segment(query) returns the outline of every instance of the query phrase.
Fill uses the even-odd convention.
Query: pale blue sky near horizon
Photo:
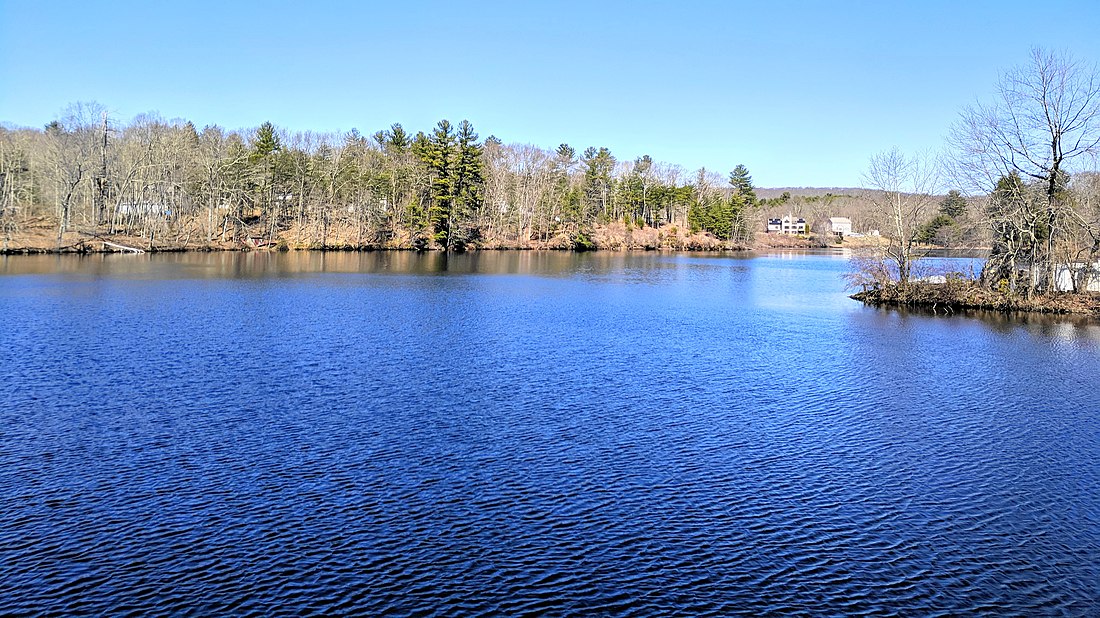
[[[374,132],[398,121],[411,131],[428,130],[440,119],[469,119],[481,136],[553,148],[564,141],[578,149],[605,145],[622,161],[646,154],[690,171],[703,166],[723,174],[743,162],[761,187],[858,187],[870,155],[896,146],[907,152],[936,151],[964,105],[990,99],[1001,73],[1026,61],[1033,46],[1065,51],[1088,63],[1100,62],[1100,0],[1003,1],[699,2],[243,2],[36,2],[0,0],[0,124],[42,127],[75,101],[97,101],[123,123],[144,112],[237,130],[270,121],[287,130]]]

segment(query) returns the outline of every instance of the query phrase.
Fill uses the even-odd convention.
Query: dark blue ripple
[[[377,254],[115,256],[78,259],[0,258],[0,537],[0,614],[423,615],[1095,615],[1100,612],[1100,396],[1100,329],[1094,324],[1041,319],[946,318],[867,309],[847,299],[839,277],[847,263],[828,255],[763,256],[752,259],[656,254],[584,255],[525,253],[453,257]]]

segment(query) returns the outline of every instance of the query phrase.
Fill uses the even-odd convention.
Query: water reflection
[[[653,285],[693,282],[709,286],[695,290],[694,294],[709,294],[714,281],[727,281],[727,289],[739,296],[738,305],[770,306],[819,317],[822,311],[854,312],[862,306],[849,300],[841,277],[849,267],[844,250],[784,251],[765,253],[598,252],[580,253],[557,251],[493,251],[450,254],[439,252],[237,252],[187,253],[0,256],[0,275],[49,275],[74,280],[91,280],[109,278],[156,280],[189,279],[245,279],[290,278],[322,274],[401,275],[529,275],[547,277],[588,277],[594,282]],[[948,311],[919,308],[887,308],[874,311],[944,319],[976,319],[1003,333],[1020,327],[1048,337],[1096,339],[1100,321],[1088,316],[1005,313],[975,310]],[[970,255],[925,258],[920,266],[929,272],[980,269],[980,260]]]
[[[551,275],[575,272],[612,273],[628,267],[639,271],[666,268],[680,268],[706,265],[723,266],[742,257],[662,252],[623,253],[619,252],[513,251],[474,252],[451,254],[440,252],[301,252],[199,252],[132,255],[113,254],[0,256],[0,275],[54,274],[98,277],[183,278],[258,278],[320,273],[402,274],[528,274]]]
[[[919,307],[880,307],[867,309],[879,315],[888,316],[899,316],[903,322],[910,318],[921,320],[978,320],[994,331],[1005,334],[1011,334],[1018,331],[1024,331],[1041,337],[1065,340],[1083,340],[1100,342],[1100,321],[1095,316],[1071,314],[1049,314],[1030,312],[1002,312],[974,309],[956,309],[950,310]]]

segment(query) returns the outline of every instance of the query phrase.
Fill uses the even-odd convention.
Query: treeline
[[[409,132],[398,123],[369,135],[296,132],[265,123],[254,129],[236,131],[143,115],[119,125],[97,104],[75,104],[43,129],[0,127],[0,224],[7,239],[29,227],[51,225],[59,248],[66,233],[124,235],[187,246],[239,243],[322,248],[335,246],[461,250],[474,247],[594,247],[594,231],[601,226],[621,226],[627,230],[661,229],[666,236],[704,234],[728,246],[748,244],[756,227],[758,202],[748,170],[740,164],[726,178],[703,169],[692,174],[644,156],[627,162],[617,160],[607,147],[589,147],[580,152],[565,143],[552,150],[524,144],[506,144],[492,135],[482,140],[469,122],[440,121],[428,131]]]
[[[1029,297],[1037,292],[1062,291],[1100,291],[1100,175],[1094,172],[1078,173],[1072,177],[1062,169],[1055,169],[1050,172],[1055,182],[1047,178],[1026,180],[1019,171],[1013,170],[999,178],[988,200],[986,216],[992,235],[992,250],[980,277],[983,286],[992,290],[1022,292]]]

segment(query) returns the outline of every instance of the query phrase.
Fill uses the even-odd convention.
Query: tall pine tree
[[[457,158],[454,168],[454,193],[445,246],[449,250],[455,249],[462,250],[469,243],[479,239],[480,231],[476,225],[484,199],[484,183],[482,147],[477,141],[478,137],[471,124],[466,119],[459,124],[457,136]]]
[[[455,187],[455,178],[454,169],[457,157],[457,145],[453,125],[446,119],[439,121],[428,140],[427,147],[422,155],[430,177],[430,197],[429,218],[432,230],[432,240],[448,248],[450,243],[450,226],[453,215]]]

